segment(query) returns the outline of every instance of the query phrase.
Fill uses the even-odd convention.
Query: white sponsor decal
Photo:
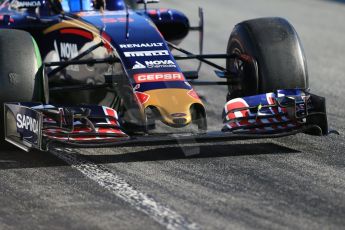
[[[146,66],[149,68],[159,68],[172,67],[176,67],[175,63],[171,60],[155,60],[153,61],[145,61]]]
[[[38,132],[38,121],[35,119],[29,116],[23,115],[19,113],[16,117],[17,121],[16,126],[21,129],[25,129],[35,133],[37,134]]]
[[[132,48],[147,48],[158,47],[162,47],[163,45],[163,43],[144,43],[140,44],[120,44],[120,48],[124,49],[129,48],[127,49]]]
[[[124,55],[127,57],[134,57],[151,56],[168,56],[169,54],[170,53],[166,50],[156,50],[152,51],[140,51],[128,52],[124,52]]]
[[[71,43],[67,43],[61,42],[60,45],[60,57],[63,58],[67,59],[71,59],[77,56],[78,56],[78,48],[76,44]],[[75,71],[79,71],[79,66],[77,65],[70,65],[66,67],[66,70]],[[57,43],[54,39],[54,47],[57,53],[58,52],[59,54]]]
[[[60,44],[61,55],[60,53],[61,58],[66,58],[70,59],[76,57],[78,55],[78,51],[77,44],[70,43],[66,43],[62,42]]]
[[[136,63],[133,67],[132,69],[145,69],[146,67],[146,66],[137,61],[136,62]]]
[[[183,81],[184,79],[183,75],[181,73],[177,72],[168,72],[166,73],[152,73],[138,74],[134,75],[134,79],[136,83],[152,82],[167,81]]]
[[[176,67],[176,64],[171,60],[155,60],[153,61],[145,61],[145,65],[137,61],[136,60],[135,64],[132,69],[137,69],[154,68],[163,68]]]
[[[18,1],[18,7],[23,7],[21,8],[30,7],[39,7],[41,6],[41,2],[39,1]]]

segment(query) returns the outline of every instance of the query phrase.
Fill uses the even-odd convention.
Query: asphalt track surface
[[[56,149],[49,153],[34,151],[27,153],[10,146],[3,146],[0,155],[0,229],[197,229],[343,229],[345,225],[345,159],[344,152],[345,113],[343,96],[345,85],[344,77],[345,67],[345,5],[343,1],[301,0],[286,1],[278,0],[233,1],[225,0],[169,0],[159,6],[180,9],[190,16],[192,22],[197,22],[197,6],[203,6],[206,17],[205,53],[224,53],[230,31],[236,23],[246,19],[269,16],[279,16],[287,18],[295,27],[303,42],[309,66],[310,86],[314,93],[327,97],[330,127],[340,132],[340,136],[315,137],[302,134],[278,139],[216,143],[126,148],[78,149]],[[225,101],[225,88],[198,88],[201,94],[207,96],[209,109],[219,113]],[[197,52],[197,38],[191,34],[182,46]],[[202,79],[214,77],[212,68],[204,66],[202,70]],[[211,125],[217,128],[221,119],[210,112]],[[200,154],[187,156],[194,153]]]

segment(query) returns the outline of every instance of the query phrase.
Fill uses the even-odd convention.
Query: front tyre
[[[251,56],[257,61],[258,67],[257,75],[250,65],[247,65],[236,59],[228,59],[226,65],[228,72],[238,72],[237,76],[229,76],[229,82],[234,78],[238,78],[238,83],[229,85],[228,100],[236,97],[240,97],[276,91],[278,89],[308,89],[308,75],[305,57],[300,40],[293,26],[286,20],[282,18],[260,18],[242,22],[236,25],[232,32],[228,42],[227,54],[245,54]]]
[[[43,74],[41,57],[36,42],[28,32],[10,29],[0,29],[0,104],[1,102],[0,111],[0,126],[1,132],[0,136],[3,137],[4,133],[3,103],[6,102],[33,102],[31,101],[44,102],[46,98],[43,80]]]

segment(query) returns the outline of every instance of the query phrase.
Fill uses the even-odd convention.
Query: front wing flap
[[[309,134],[322,135],[328,134],[328,128],[325,103],[325,99],[321,97],[311,94],[303,90],[295,89],[289,90],[278,90],[275,92],[233,99],[227,102],[224,107],[223,114],[223,120],[224,126],[222,131],[235,133],[266,134],[285,132],[296,129],[312,125],[319,127]]]
[[[85,105],[77,107],[72,107],[48,105],[33,103],[5,103],[4,107],[5,127],[5,140],[27,151],[32,148],[46,150],[49,142],[54,141],[59,141],[67,143],[104,143],[121,141],[130,139],[128,135],[122,131],[116,110],[103,106],[91,106]]]

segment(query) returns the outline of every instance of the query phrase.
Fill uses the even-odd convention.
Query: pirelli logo
[[[185,80],[183,75],[181,73],[177,72],[165,72],[163,73],[150,73],[136,74],[134,75],[134,79],[136,83],[157,82],[177,81],[183,81]]]
[[[125,57],[136,57],[153,56],[167,56],[169,55],[169,51],[165,50],[155,50],[153,51],[138,51],[128,52],[124,52]]]

